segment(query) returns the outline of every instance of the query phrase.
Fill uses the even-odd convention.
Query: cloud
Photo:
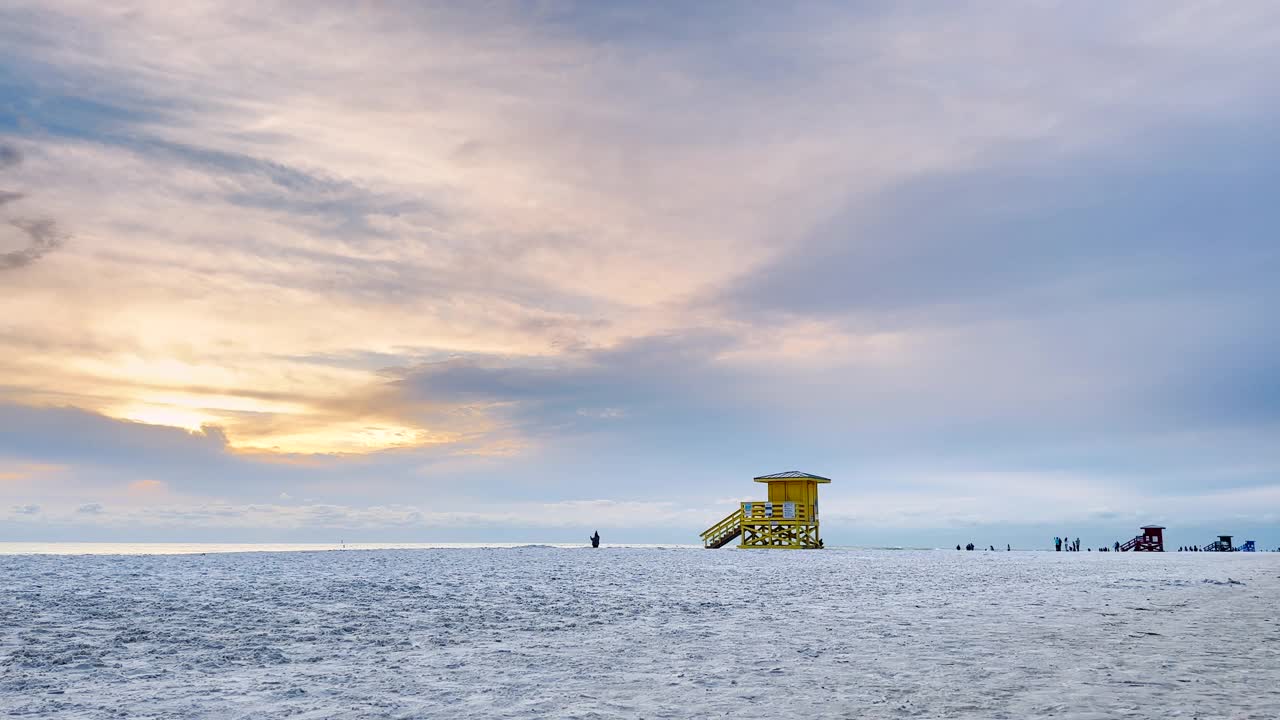
[[[588,431],[604,421],[652,422],[657,415],[674,413],[686,421],[702,411],[725,412],[725,389],[744,376],[741,369],[717,360],[720,355],[738,344],[731,335],[717,330],[695,329],[681,333],[628,339],[608,348],[584,348],[567,351],[554,358],[530,359],[483,356],[459,357],[403,369],[395,385],[408,399],[476,407],[498,419],[499,426],[514,428],[526,436],[545,436]]]
[[[661,525],[678,527],[701,522],[702,514],[699,509],[678,507],[666,502],[619,501],[599,499],[546,503],[509,503],[479,510],[440,510],[408,505],[382,505],[354,506],[320,503],[278,504],[272,503],[250,504],[213,503],[178,505],[154,505],[143,508],[119,507],[106,508],[100,503],[83,504],[74,509],[75,516],[94,516],[88,521],[102,526],[148,528],[192,528],[306,530],[368,530],[392,528],[453,529],[468,527],[498,527],[514,525],[524,528],[580,528],[586,522],[603,527],[620,528],[635,527],[639,518],[658,518]],[[54,512],[45,520],[54,525],[68,521],[68,516]],[[25,506],[33,509],[25,514],[38,513],[39,506]]]
[[[1206,137],[1201,127],[1173,128],[1148,138],[1140,150],[1103,144],[1068,158],[1000,154],[982,168],[939,175],[905,185],[879,198],[874,210],[855,202],[732,289],[730,299],[748,312],[775,311],[806,315],[834,315],[882,323],[941,323],[1055,312],[1063,307],[1122,302],[1159,295],[1183,297],[1220,290],[1226,277],[1266,291],[1267,285],[1254,269],[1275,255],[1263,240],[1280,227],[1280,215],[1261,202],[1262,188],[1272,179],[1275,157],[1259,128],[1227,138]]]
[[[1275,64],[1275,5],[1142,3],[1102,18],[1070,5],[851,8],[839,2],[780,8],[583,5],[380,6],[354,15],[338,2],[247,10],[135,2],[119,13],[88,4],[28,3],[0,9],[0,86],[4,228],[0,291],[0,455],[71,467],[11,500],[67,509],[89,496],[111,511],[68,521],[121,522],[159,504],[177,529],[185,506],[199,523],[418,528],[435,518],[451,529],[555,503],[688,501],[687,507],[634,507],[644,519],[724,513],[703,503],[744,493],[740,478],[797,465],[839,477],[830,507],[871,507],[894,522],[980,523],[1059,508],[1064,517],[1165,507],[1221,489],[1214,513],[1248,512],[1276,482],[1276,292],[1273,118],[1280,94],[1256,69]],[[615,505],[556,506],[567,517],[612,516]],[[165,484],[164,498],[129,493],[140,477]],[[1061,495],[1061,482],[1087,487],[1088,503]],[[437,506],[465,507],[450,526]]]
[[[0,142],[0,171],[20,164],[22,160],[22,155],[16,147],[6,144]],[[24,193],[0,190],[0,207],[23,198]]]
[[[201,434],[209,441],[219,446],[225,447],[229,444],[225,431],[219,426],[209,424],[201,425]]]
[[[462,477],[479,469],[492,470],[481,442],[462,443],[475,454],[458,455],[459,448],[432,446],[413,451],[369,456],[336,454],[301,456],[236,450],[224,444],[218,434],[125,421],[71,408],[38,408],[0,404],[0,457],[14,458],[22,472],[15,479],[35,479],[52,497],[78,492],[124,505],[170,495],[173,502],[229,497],[274,500],[283,492],[295,497],[315,497],[305,489],[321,487],[325,496],[349,500],[363,497],[367,492],[392,493],[395,487],[416,488],[398,495],[421,499],[438,493],[436,475]],[[56,474],[34,472],[45,468],[62,470]]]
[[[128,488],[128,492],[138,495],[152,495],[166,492],[168,488],[165,482],[152,479],[143,479],[129,483]]]
[[[12,513],[20,515],[37,515],[41,510],[41,506],[36,504],[24,504],[26,505],[14,506],[12,509]]]
[[[0,482],[7,481],[21,482],[53,477],[67,468],[67,467],[54,464],[21,462],[6,462],[0,459]]]
[[[65,242],[65,238],[58,230],[54,222],[50,220],[11,220],[8,224],[25,235],[28,242],[27,247],[18,250],[0,253],[0,271],[16,269],[27,266],[60,247]]]
[[[602,408],[596,409],[580,408],[576,411],[580,416],[596,418],[603,420],[618,419],[626,416],[626,412],[619,408]]]
[[[71,408],[39,408],[0,404],[0,448],[12,456],[62,457],[72,460],[96,459],[103,460],[118,459],[122,461],[141,459],[157,463],[174,462],[194,462],[207,465],[226,455],[223,446],[217,439],[176,428],[117,421],[93,413]]]
[[[23,158],[22,154],[18,148],[9,144],[0,142],[0,171],[20,164]]]
[[[7,223],[25,237],[26,247],[16,250],[0,252],[0,271],[24,267],[38,260],[45,255],[61,246],[65,241],[63,234],[59,232],[54,221],[47,219],[13,219]],[[17,148],[6,144],[0,144],[0,170],[15,166],[22,162],[23,156]],[[0,190],[0,208],[25,197],[24,193]]]

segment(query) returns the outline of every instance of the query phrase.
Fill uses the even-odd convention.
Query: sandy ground
[[[1280,554],[1099,554],[873,551],[772,552],[528,547],[512,549],[338,551],[156,556],[0,556],[0,717],[115,718],[388,718],[616,718],[791,717],[906,718],[1278,718],[1280,710]]]

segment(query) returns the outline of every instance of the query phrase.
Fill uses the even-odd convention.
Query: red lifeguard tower
[[[1162,531],[1166,528],[1162,526],[1149,525],[1141,527],[1143,534],[1135,537],[1122,545],[1119,551],[1152,552],[1164,552]]]

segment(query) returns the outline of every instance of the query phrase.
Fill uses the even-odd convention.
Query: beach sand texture
[[[1280,554],[1149,554],[839,550],[788,552],[634,548],[570,549],[534,547],[497,549],[341,551],[151,556],[0,556],[0,716],[78,718],[400,718],[613,718],[816,717],[885,718],[1276,718],[1280,711]]]

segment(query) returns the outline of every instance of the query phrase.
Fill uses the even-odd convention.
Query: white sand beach
[[[1273,718],[1280,705],[1280,554],[1138,554],[835,550],[786,553],[637,548],[569,549],[533,546],[518,548],[103,556],[0,556],[0,716],[32,718],[403,718],[830,717],[885,718]]]

